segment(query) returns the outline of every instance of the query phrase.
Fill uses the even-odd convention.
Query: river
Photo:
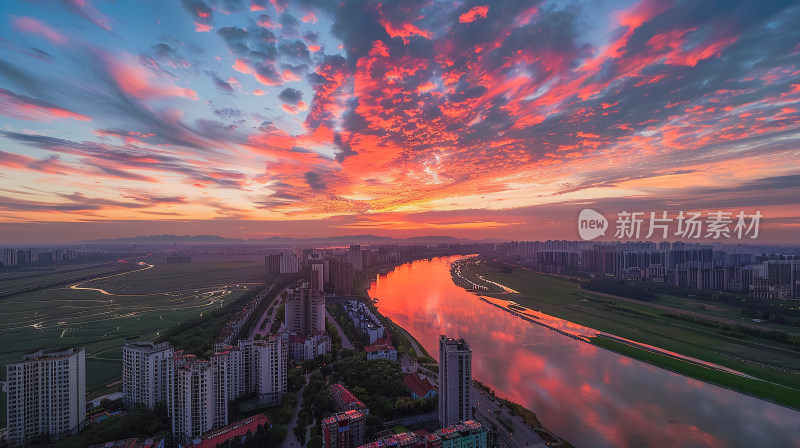
[[[450,278],[449,263],[461,257],[450,257],[418,261],[399,266],[393,271],[372,281],[369,291],[370,297],[379,299],[377,306],[381,312],[413,335],[433,357],[438,358],[438,339],[440,334],[465,338],[473,350],[473,377],[495,389],[498,396],[508,398],[534,411],[545,426],[579,447],[746,447],[763,446],[800,447],[800,412],[730,390],[689,378],[597,347],[523,320],[487,302],[455,285]]]

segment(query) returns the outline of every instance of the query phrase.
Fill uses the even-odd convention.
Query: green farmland
[[[24,353],[39,349],[54,349],[62,347],[85,347],[87,354],[87,388],[113,381],[120,376],[121,347],[126,338],[138,336],[144,339],[154,338],[167,329],[221,308],[235,300],[251,289],[264,284],[263,263],[241,263],[220,263],[158,264],[151,268],[109,276],[75,285],[67,285],[17,294],[0,298],[3,311],[0,315],[0,364],[19,361]],[[5,427],[5,394],[0,394],[0,420]],[[0,375],[4,380],[6,371],[2,368]]]

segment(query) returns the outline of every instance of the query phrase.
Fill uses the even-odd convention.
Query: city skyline
[[[400,238],[430,235],[513,240],[578,239],[577,216],[583,208],[593,208],[608,216],[629,212],[721,211],[764,215],[757,245],[793,242],[800,236],[798,155],[800,32],[800,6],[792,2],[587,1],[421,2],[214,0],[120,3],[64,0],[46,8],[38,2],[5,2],[0,35],[0,168],[0,245],[22,242],[60,243],[153,234],[210,235],[245,239],[373,234]]]

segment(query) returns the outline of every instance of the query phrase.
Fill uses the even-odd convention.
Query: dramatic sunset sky
[[[614,216],[619,211],[761,211],[763,243],[800,243],[800,4],[795,1],[527,1],[185,0],[181,1],[7,0],[0,5],[0,243],[51,242],[157,234],[213,234],[236,238],[297,237],[368,234],[402,237],[425,235],[518,239],[577,238],[576,216],[586,206]]]

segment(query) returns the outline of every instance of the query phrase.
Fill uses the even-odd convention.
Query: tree
[[[313,437],[309,439],[307,446],[309,448],[322,448],[323,444],[323,440],[321,436],[313,436]]]

